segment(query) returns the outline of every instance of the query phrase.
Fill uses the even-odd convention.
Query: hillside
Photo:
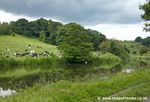
[[[5,35],[1,36],[0,37],[0,53],[15,53],[13,52],[17,51],[21,53],[25,52],[26,49],[30,51],[33,50],[37,52],[38,53],[40,53],[44,51],[47,51],[51,53],[51,52],[55,54],[57,53],[57,49],[56,46],[55,46],[41,42],[37,39],[30,38],[23,36],[19,35],[13,36],[7,35],[3,36]]]
[[[141,44],[134,41],[121,41],[123,42],[119,42],[121,43],[129,49],[130,53],[130,54],[139,55],[140,54],[140,50],[144,47],[145,47],[145,46]],[[146,53],[142,55],[147,55],[145,56],[149,55],[148,56],[150,55],[150,51],[149,51]]]

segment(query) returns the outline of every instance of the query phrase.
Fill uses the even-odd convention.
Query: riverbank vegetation
[[[40,102],[40,101],[51,102],[75,102],[80,101],[82,102],[97,101],[98,96],[99,97],[110,96],[122,90],[124,90],[130,87],[136,87],[136,85],[147,82],[149,82],[150,80],[149,73],[150,75],[150,70],[148,69],[149,70],[137,71],[131,74],[119,73],[116,75],[111,75],[106,77],[102,77],[90,78],[86,79],[86,81],[81,81],[83,82],[78,81],[74,82],[62,80],[55,83],[44,85],[37,85],[31,88],[29,88],[21,92],[21,94],[5,98],[1,98],[1,101],[5,102],[22,102],[25,100],[35,101]],[[136,94],[137,97],[143,96],[146,94],[148,95],[149,94],[148,90],[147,93],[145,93]],[[141,91],[144,90],[143,88]]]
[[[66,56],[62,57],[62,53],[57,49],[57,47],[52,45],[41,42],[36,39],[29,38],[21,35],[16,35],[15,37],[8,35],[1,35],[0,38],[0,45],[1,43],[0,51],[1,55],[0,59],[0,63],[1,67],[11,66],[30,65],[43,65],[62,64],[67,64],[68,62],[66,57],[71,58],[75,57],[75,55],[77,59],[73,59],[80,62],[79,58],[82,60],[83,64],[96,64],[96,63],[102,66],[109,66],[109,64],[111,69],[112,67],[113,66],[118,64],[122,61],[121,60],[120,58],[116,56],[116,57],[112,54],[107,54],[109,53],[103,54],[95,54],[95,52],[92,54],[88,47],[88,50],[87,48],[87,46],[82,45],[83,42],[80,42],[80,46],[74,42],[74,48],[78,50],[71,50],[73,49],[68,50],[69,48],[70,47],[64,48],[65,44],[59,46],[62,46],[58,48],[60,48],[62,47],[71,53],[63,52]],[[77,51],[81,53],[80,54],[78,53],[73,52],[73,51]],[[75,24],[72,24],[67,26],[72,26],[72,25],[76,26]],[[86,52],[84,51],[88,51],[88,53]],[[89,57],[86,55],[90,55]],[[72,39],[69,40],[72,41]],[[30,46],[27,45],[31,44],[30,45]],[[92,48],[91,46],[90,50]],[[112,62],[112,64],[109,63]],[[80,40],[82,41],[81,38]],[[114,57],[114,62],[113,60]],[[72,46],[71,44],[70,46]],[[84,29],[83,30],[84,32]],[[22,43],[23,42],[25,43]],[[81,57],[82,56],[84,57]]]

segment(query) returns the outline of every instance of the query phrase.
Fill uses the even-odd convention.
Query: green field
[[[56,46],[55,46],[41,42],[38,39],[30,38],[23,36],[19,35],[13,36],[9,36],[5,35],[7,36],[0,36],[0,53],[9,53],[13,54],[15,51],[19,51],[20,53],[24,53],[27,48],[29,51],[33,50],[37,52],[38,53],[40,53],[46,50],[46,51],[53,52],[55,54],[59,53],[58,52]],[[28,48],[29,43],[31,46],[31,48]],[[40,48],[37,47],[40,46]],[[9,48],[9,52],[8,50]]]

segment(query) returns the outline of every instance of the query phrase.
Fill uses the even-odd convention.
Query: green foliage
[[[39,35],[39,40],[43,42],[46,42],[46,35],[44,31],[42,31],[39,33],[40,37]]]
[[[87,29],[87,33],[89,34],[91,42],[92,42],[95,49],[95,50],[99,50],[99,46],[102,42],[106,40],[106,37],[102,34],[97,31],[89,29]]]
[[[62,41],[66,35],[64,34],[66,34],[68,30],[68,26],[64,25],[59,22],[55,22],[51,20],[48,20],[41,18],[34,21],[29,21],[24,18],[22,18],[15,21],[13,21],[9,23],[3,22],[5,23],[0,24],[0,34],[10,35],[10,34],[14,33],[27,36],[30,37],[38,38],[39,40],[44,42],[53,44],[54,45],[59,45]],[[98,50],[98,46],[102,41],[106,39],[106,37],[102,34],[96,31],[91,30],[89,29],[87,30],[83,28],[88,35],[89,33],[90,39],[90,40],[94,45],[95,50]]]
[[[28,27],[29,21],[23,18],[21,19],[20,19],[15,22],[11,22],[10,24],[12,27],[12,29],[15,33],[24,35],[29,36],[30,36],[29,33],[29,25]]]
[[[141,44],[145,45],[146,46],[150,46],[150,37],[148,37],[143,39],[142,38]]]
[[[127,60],[129,56],[128,53],[127,49],[128,50],[124,45],[123,47],[122,43],[121,45],[119,41],[112,40],[108,40],[104,42],[99,46],[99,47],[101,51],[108,52],[109,52],[117,56],[118,56],[125,61],[126,60]]]
[[[142,19],[147,20],[145,21],[150,21],[150,1],[146,0],[148,1],[139,7],[139,8],[144,11],[144,14],[142,14]],[[146,31],[150,31],[150,23],[145,23],[145,27],[144,30]]]
[[[11,35],[14,37],[16,36],[16,33],[13,32]]]
[[[120,43],[126,46],[129,50],[131,55],[133,54],[138,55],[140,54],[140,50],[146,45],[141,44],[141,42],[131,41],[121,41]]]
[[[98,55],[93,57],[92,60],[92,64],[97,65],[99,65],[101,68],[106,69],[110,69],[120,64],[121,64],[122,61],[121,58],[110,53],[106,53],[104,54]]]
[[[150,48],[149,48],[145,46],[143,46],[140,50],[140,55],[141,55],[148,52],[149,50],[150,52]]]
[[[54,42],[57,46],[58,45],[61,43],[62,43],[66,36],[69,36],[66,34],[68,34],[67,30],[69,30],[68,26],[66,25],[62,26],[57,28],[59,29],[51,36],[54,38]]]
[[[45,33],[45,35],[48,40],[49,37],[49,41],[46,42],[51,42],[51,36],[50,38],[51,34],[52,34],[56,31],[58,26],[62,26],[62,24],[58,22],[54,22],[50,20],[48,20],[41,18],[34,21],[30,21],[30,22],[27,20],[23,18],[21,19],[20,19],[16,21],[12,21],[9,25],[11,26],[11,30],[16,33],[27,36],[32,37],[39,38],[40,34],[40,32],[44,31]]]
[[[109,51],[115,55],[116,55],[123,59],[124,60],[125,60],[129,57],[127,52],[124,47],[120,44],[118,43],[120,42],[111,42],[111,43],[110,47],[111,46],[109,50]]]
[[[150,1],[147,2],[140,6],[140,10],[141,8],[144,12],[144,15],[143,13],[142,18],[146,20],[146,21],[149,20],[150,20],[150,12],[149,14],[150,8]]]
[[[58,22],[54,22],[50,20],[49,19],[48,25],[48,29],[47,33],[48,31],[47,38],[47,42],[48,42],[54,45],[57,45],[56,41],[57,39],[56,35],[57,37],[57,34],[56,33],[61,26],[64,26],[62,24]]]
[[[61,62],[63,62],[63,64],[64,64],[63,60],[61,60],[55,55],[53,56],[52,56],[45,58],[36,58],[26,57],[22,59],[10,58],[0,57],[0,65],[1,67],[16,66],[21,66],[28,65],[32,66],[37,65],[48,65],[57,64]]]
[[[138,36],[135,40],[137,42],[141,42],[142,38]]]
[[[9,23],[5,22],[1,23],[0,24],[0,35],[8,35],[12,33],[11,26],[10,27]]]
[[[90,44],[90,40],[88,35],[84,29],[84,28],[79,25],[74,23],[72,23],[65,25],[67,28],[65,34],[64,32],[64,36],[61,37],[62,42],[60,44],[58,48],[59,48],[60,52],[62,52],[64,57],[66,58],[68,62],[73,63],[82,63],[86,61],[89,61],[91,57],[91,51],[93,50],[93,46],[91,42]]]
[[[132,54],[137,54],[137,52],[135,51],[133,51]]]
[[[150,37],[149,36],[143,39],[140,37],[138,37],[134,40],[137,42],[141,43],[141,44],[146,46],[150,46]]]

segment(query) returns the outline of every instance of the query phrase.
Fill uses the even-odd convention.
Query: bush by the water
[[[92,63],[95,64],[99,65],[104,68],[109,69],[115,67],[115,66],[120,64],[122,61],[122,59],[115,55],[110,53],[105,53],[107,54],[103,54],[99,56],[93,57]]]
[[[58,48],[62,54],[62,56],[68,61],[66,62],[73,63],[84,63],[90,60],[91,58],[91,52],[94,48],[93,47],[93,43],[91,43],[90,38],[91,37],[87,34],[85,29],[81,26],[74,23],[71,23],[64,26],[68,28],[69,29],[67,29],[65,34],[63,36],[61,40],[62,40],[62,41],[58,47]]]
[[[115,40],[108,40],[104,42],[99,46],[101,51],[105,52],[109,52],[119,57],[123,60],[125,61],[129,58],[128,51],[129,53],[128,49],[129,48],[127,48],[120,43],[119,41]]]

